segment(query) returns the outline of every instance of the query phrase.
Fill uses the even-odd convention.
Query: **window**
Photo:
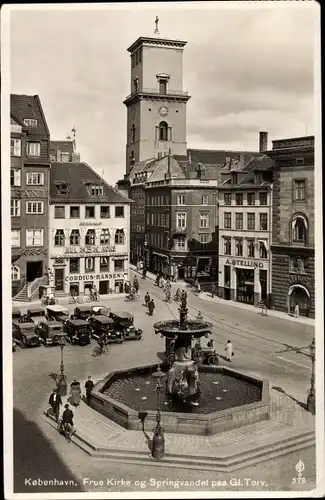
[[[243,213],[236,213],[235,216],[235,228],[238,229],[243,229]]]
[[[19,266],[14,265],[12,266],[11,267],[11,280],[20,280],[20,270]]]
[[[209,219],[208,214],[200,214],[200,228],[208,228],[209,226]]]
[[[236,205],[243,205],[243,193],[236,193],[235,196],[235,201]]]
[[[293,272],[303,274],[305,273],[305,259],[302,257],[290,257],[290,269],[289,267],[290,272]]]
[[[26,178],[26,184],[29,185],[44,185],[44,173],[30,172],[28,172]]]
[[[177,220],[177,228],[180,228],[185,229],[186,227],[186,213],[178,213],[176,214]]]
[[[20,247],[20,230],[11,230],[11,247]]]
[[[65,218],[65,206],[55,206],[54,209],[54,218]]]
[[[255,205],[255,194],[254,192],[251,192],[247,193],[247,205]]]
[[[267,230],[268,228],[268,214],[266,213],[260,213],[260,230]]]
[[[167,81],[162,79],[160,79],[159,82],[159,93],[162,94],[166,94],[167,92]]]
[[[27,202],[26,203],[26,214],[43,214],[44,212],[44,203],[39,201],[35,201],[31,202],[29,201]]]
[[[57,229],[55,234],[54,243],[55,246],[64,246],[65,244],[65,239],[64,230],[62,229]]]
[[[65,194],[69,194],[70,190],[69,188],[69,184],[64,182],[61,182],[57,187],[59,193],[65,195]]]
[[[224,215],[224,228],[227,229],[231,229],[232,225],[231,216],[232,215],[231,212],[225,212]]]
[[[123,229],[117,229],[115,233],[115,244],[124,244],[125,237]]]
[[[224,237],[224,254],[227,255],[231,255],[231,238],[227,237]]]
[[[85,257],[85,271],[87,272],[94,271],[95,269],[95,258],[91,257],[87,257],[86,259]]]
[[[19,169],[11,169],[10,173],[11,175],[10,182],[11,186],[21,186],[21,170]]]
[[[37,119],[24,119],[24,124],[29,127],[36,127],[37,125]]]
[[[224,193],[224,204],[227,205],[231,205],[232,201],[232,193]]]
[[[38,142],[31,142],[27,143],[27,155],[30,156],[39,157],[40,155],[40,143]]]
[[[36,246],[43,246],[43,229],[27,229],[26,232],[26,245],[27,247]]]
[[[255,245],[254,240],[247,240],[247,253],[248,257],[254,257],[255,255]]]
[[[101,257],[100,260],[100,271],[109,271],[109,258],[107,257]]]
[[[266,243],[264,242],[259,242],[259,257],[262,259],[266,259],[267,257],[267,252]]]
[[[20,215],[20,201],[19,199],[15,199],[11,198],[11,216],[14,217],[19,217]]]
[[[11,156],[20,157],[21,155],[21,139],[17,139],[11,138]]]
[[[100,236],[100,244],[104,245],[104,244],[106,245],[110,243],[110,234],[109,229],[102,229]]]
[[[146,216],[146,224],[149,225],[150,223],[150,213],[147,213]]]
[[[101,206],[100,209],[100,218],[109,218],[110,216],[110,206]]]
[[[70,245],[74,246],[75,245],[79,245],[80,243],[80,234],[78,229],[74,229],[71,231],[70,238]]]
[[[79,273],[80,271],[80,258],[70,258],[69,263],[69,272],[72,273]]]
[[[168,139],[168,124],[164,121],[160,122],[158,129],[159,129],[159,131],[158,140],[163,141],[167,141]]]
[[[80,207],[78,206],[70,206],[70,218],[80,218]]]
[[[259,195],[259,204],[262,205],[267,205],[267,192],[260,192]]]
[[[115,209],[115,215],[116,219],[118,217],[124,217],[124,206],[116,206]]]
[[[293,183],[293,200],[296,201],[305,201],[306,199],[306,183],[305,179],[299,180],[301,179],[297,180],[294,180]]]
[[[95,230],[93,229],[88,229],[88,230],[85,237],[85,245],[87,245],[91,246],[95,245]]]
[[[63,163],[68,163],[70,158],[70,157],[69,153],[61,153],[61,156],[60,161]]]
[[[292,224],[292,240],[299,243],[305,243],[307,240],[307,221],[304,216],[300,215],[293,217]]]
[[[103,186],[91,186],[91,195],[94,196],[103,196]]]
[[[177,238],[177,250],[181,251],[185,251],[186,249],[186,240],[185,236],[181,236]]]
[[[238,256],[243,256],[243,243],[242,239],[235,239],[235,255]]]
[[[114,270],[115,272],[119,272],[124,271],[124,260],[120,259],[115,259],[114,262]]]
[[[208,195],[203,195],[201,198],[201,205],[208,205],[209,197]]]
[[[199,240],[202,245],[204,245],[208,243],[209,235],[207,234],[200,234],[199,236]]]
[[[177,205],[185,205],[185,195],[178,195],[177,200]]]
[[[95,218],[95,207],[93,206],[86,206],[85,209],[85,218],[87,219],[91,218]]]
[[[247,213],[247,229],[250,230],[255,230],[255,213]]]
[[[131,142],[135,142],[135,133],[136,131],[135,124],[132,124],[131,131]]]

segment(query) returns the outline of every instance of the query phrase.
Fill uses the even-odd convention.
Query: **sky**
[[[10,43],[11,93],[40,96],[52,139],[63,140],[75,125],[77,149],[81,155],[81,160],[89,164],[112,185],[125,174],[126,108],[122,102],[130,92],[130,56],[126,49],[140,36],[154,36],[155,16],[160,16],[159,30],[162,37],[188,41],[184,51],[184,88],[192,96],[187,105],[187,143],[189,148],[212,149],[257,150],[259,130],[268,131],[270,146],[273,139],[314,135],[314,46],[317,27],[318,4],[310,2],[236,2],[235,6],[231,2],[177,3],[92,5],[90,10],[76,4],[59,9],[53,5],[25,7],[10,12]]]

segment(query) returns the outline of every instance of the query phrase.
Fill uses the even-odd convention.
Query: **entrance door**
[[[260,270],[259,272],[261,288],[261,298],[264,302],[266,300],[267,296],[267,271],[265,270]]]
[[[63,291],[64,289],[64,269],[55,268],[55,289],[58,291]]]
[[[100,281],[99,284],[99,295],[105,295],[109,293],[109,281],[107,280],[103,281]]]
[[[33,281],[37,278],[39,278],[43,276],[43,262],[41,261],[36,261],[32,262],[27,262],[26,269],[26,278],[28,283],[32,282]]]

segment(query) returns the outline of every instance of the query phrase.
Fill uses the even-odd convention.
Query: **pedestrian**
[[[145,295],[144,300],[145,300],[145,304],[148,308],[148,305],[150,301],[150,295],[148,291]]]
[[[91,395],[92,389],[93,391],[94,384],[92,380],[91,381],[91,376],[88,376],[88,379],[85,384],[86,396],[86,400],[88,405],[90,405]]]
[[[93,287],[93,299],[94,301],[98,300],[98,294],[97,287],[95,284]]]
[[[267,316],[268,314],[266,305],[262,299],[260,303],[261,309],[261,315],[263,316]]]
[[[74,427],[73,420],[74,415],[72,411],[69,407],[69,404],[65,404],[65,409],[62,416],[62,429],[65,433],[66,426],[69,425],[70,425],[71,430],[70,431],[71,435],[70,433],[71,436],[74,431]]]
[[[295,318],[299,318],[299,307],[298,303],[296,303],[294,311],[294,316]]]
[[[74,379],[70,386],[70,401],[73,406],[78,406],[80,403],[81,397],[81,393],[80,382],[79,382],[75,379]]]
[[[49,404],[51,407],[56,420],[57,423],[59,421],[60,405],[62,404],[62,400],[57,388],[54,388],[49,398]],[[48,412],[46,412],[47,417],[48,416]]]
[[[216,286],[213,282],[211,289],[211,294],[213,299],[216,294]]]
[[[233,350],[233,346],[230,340],[228,340],[227,343],[225,350],[226,352],[227,350],[227,361],[231,362],[232,356],[234,355]]]
[[[203,321],[203,316],[200,310],[197,315],[197,318],[195,318],[199,321]]]

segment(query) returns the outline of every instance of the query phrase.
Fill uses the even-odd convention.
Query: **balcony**
[[[160,92],[158,88],[154,89],[147,88],[143,88],[135,91],[128,95],[124,102],[125,103],[131,99],[132,99],[137,96],[147,95],[165,97],[165,96],[174,97],[181,97],[189,99],[190,97],[187,91],[184,91],[168,89],[164,93]]]
[[[186,235],[187,233],[187,228],[185,227],[179,227],[177,226],[172,229],[172,234],[175,235]]]

